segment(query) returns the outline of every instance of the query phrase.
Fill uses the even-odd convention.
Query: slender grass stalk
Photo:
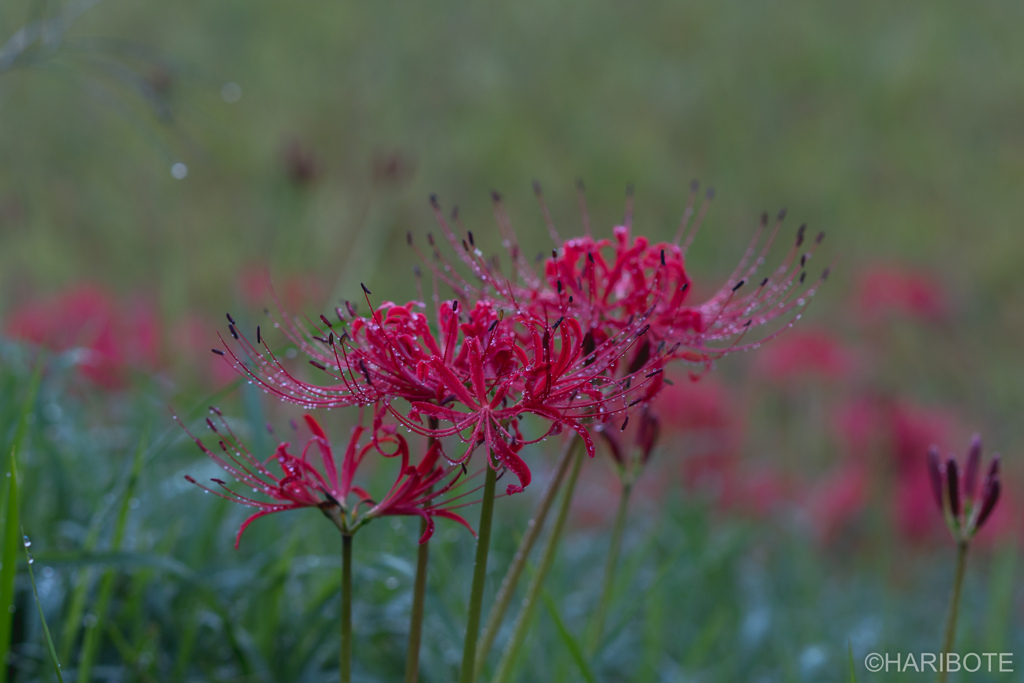
[[[496,594],[494,604],[491,608],[478,646],[474,678],[479,678],[481,671],[505,616],[530,553],[543,528],[548,514],[564,478],[573,453],[582,445],[582,441],[574,435],[564,446],[555,474],[543,496],[533,518],[529,521],[526,533],[520,543]]]
[[[608,610],[613,592],[618,564],[621,553],[625,524],[628,514],[628,506],[632,490],[632,481],[624,481],[615,519],[604,572],[603,585],[601,597],[592,618],[586,644],[586,653],[591,657],[597,650],[601,642]]]
[[[953,587],[951,595],[943,645],[941,652],[944,656],[951,652],[954,644],[958,614],[958,609],[965,570],[969,541],[961,539],[958,543],[957,561]],[[938,676],[939,683],[946,683],[948,672],[943,665]]]
[[[28,427],[28,417],[33,408],[40,383],[45,356],[40,352],[29,385],[28,391],[21,408],[9,453],[0,472],[5,474],[3,488],[5,497],[0,500],[0,572],[0,683],[6,683],[8,676],[7,660],[11,644],[16,567],[20,541],[19,494],[17,471],[17,458]]]
[[[101,580],[99,592],[95,607],[96,624],[85,632],[80,652],[78,667],[78,683],[89,683],[91,668],[98,652],[101,636],[104,631],[107,610],[113,594],[116,571],[112,568],[105,571]],[[111,551],[118,552],[123,541],[131,501],[141,470],[148,434],[148,427],[140,439],[127,485],[121,496],[121,504],[111,544]]]
[[[340,663],[340,683],[351,683],[352,642],[352,534],[343,534],[341,584],[341,640]]]
[[[405,678],[405,683],[414,683],[418,680],[419,662],[427,578],[429,554],[429,539],[418,546],[417,562],[410,622]],[[428,524],[426,520],[421,520],[420,532],[421,536],[426,532]]]
[[[19,547],[18,531],[20,523],[19,516],[19,489],[15,462],[16,450],[12,450],[6,482],[6,502],[3,517],[2,555],[0,555],[0,605],[4,609],[0,616],[0,654],[4,655],[0,662],[0,683],[7,683],[8,677],[7,658],[11,644],[15,579]]]
[[[496,484],[496,471],[488,463],[484,488],[477,542],[474,570],[467,621],[467,628],[464,645],[463,658],[459,683],[473,683],[477,645],[490,541],[494,499]]]
[[[22,529],[23,545],[26,558],[26,566],[39,614],[40,620],[46,643],[48,648],[48,652],[53,669],[59,683],[63,683],[62,671],[52,637],[46,621],[42,606],[40,601],[32,567],[34,561],[29,550],[31,543],[28,536],[24,534],[24,529]],[[12,460],[12,471],[14,471],[14,464]]]
[[[570,473],[567,480],[558,516],[545,546],[536,572],[532,578],[513,628],[513,634],[503,654],[491,683],[504,683],[511,675],[517,655],[522,648],[536,604],[540,599],[544,581],[553,563],[568,516],[578,475],[582,464],[582,455],[577,452],[574,456]]]

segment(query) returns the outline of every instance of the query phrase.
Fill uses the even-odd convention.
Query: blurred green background
[[[672,235],[691,177],[717,188],[719,197],[691,260],[699,274],[719,276],[735,261],[760,211],[788,207],[792,221],[828,231],[841,283],[864,257],[925,264],[939,274],[963,313],[962,328],[971,357],[999,358],[998,370],[975,378],[1009,415],[1020,414],[1022,363],[1015,362],[1024,288],[1017,272],[1024,244],[1019,235],[1024,148],[1020,125],[1024,49],[1014,35],[1017,4],[765,3],[657,3],[636,7],[553,2],[475,8],[443,3],[266,5],[249,2],[134,4],[107,0],[82,15],[55,49],[33,43],[0,80],[4,135],[0,136],[0,280],[7,309],[28,291],[51,289],[82,278],[157,291],[161,313],[172,319],[199,306],[218,312],[230,305],[241,265],[268,264],[275,273],[302,271],[355,297],[357,281],[374,282],[382,297],[406,298],[404,281],[379,276],[380,264],[412,264],[403,233],[430,230],[429,192],[462,208],[466,224],[485,234],[491,220],[488,191],[502,190],[524,243],[547,249],[529,182],[542,181],[563,232],[579,226],[572,181],[585,180],[596,226],[610,226],[620,215],[626,183],[637,185],[637,229],[658,238]],[[37,15],[57,12],[56,3],[10,2],[0,16],[5,37]],[[299,188],[290,181],[286,148],[293,143],[313,159],[315,178]],[[374,159],[398,159],[400,182],[374,181]],[[220,95],[225,83],[240,85],[241,99],[230,105]],[[845,312],[824,304],[814,314],[842,318]],[[188,166],[185,180],[171,177],[174,162]]]
[[[717,198],[689,257],[691,274],[716,286],[739,259],[761,211],[788,207],[787,238],[800,222],[828,233],[822,254],[838,266],[803,320],[861,350],[862,376],[806,393],[766,394],[751,403],[744,453],[798,471],[826,471],[844,444],[821,445],[808,404],[847,391],[884,393],[950,411],[1006,454],[1010,473],[1024,445],[1018,418],[1024,409],[1024,282],[1020,276],[1024,187],[1024,7],[1018,3],[888,2],[613,3],[527,2],[470,6],[461,3],[209,2],[71,2],[11,0],[0,9],[0,316],[37,297],[88,281],[145,301],[161,323],[162,372],[99,404],[66,373],[46,381],[34,428],[26,463],[25,517],[65,564],[48,606],[59,624],[75,584],[94,592],[96,576],[80,574],[87,526],[114,524],[100,504],[118,488],[144,428],[164,450],[148,450],[134,549],[217,577],[198,590],[177,564],[175,584],[121,558],[110,565],[125,575],[116,618],[138,630],[103,646],[113,680],[301,680],[314,680],[331,661],[332,636],[297,649],[327,655],[275,669],[266,659],[283,647],[255,604],[230,607],[254,576],[273,564],[274,618],[296,631],[313,624],[296,579],[258,543],[281,535],[270,530],[233,555],[229,546],[240,512],[213,504],[201,542],[186,519],[164,530],[164,504],[184,515],[195,500],[176,488],[183,472],[205,467],[200,454],[168,429],[165,405],[201,405],[195,348],[209,349],[226,309],[252,320],[267,298],[241,284],[268,270],[278,283],[299,280],[308,314],[338,297],[357,299],[364,281],[378,300],[414,298],[406,235],[435,229],[427,197],[436,191],[446,209],[456,204],[486,252],[499,247],[488,193],[501,190],[522,243],[545,253],[550,244],[529,183],[539,179],[563,236],[581,229],[573,181],[585,181],[592,222],[600,235],[621,219],[626,184],[636,184],[635,231],[661,240],[673,236],[693,177],[717,189]],[[684,496],[661,518],[643,522],[656,562],[632,575],[620,594],[626,603],[639,601],[658,566],[680,592],[695,575],[722,582],[707,594],[644,606],[645,621],[599,664],[623,680],[783,680],[844,680],[845,644],[864,628],[896,643],[928,644],[942,611],[951,547],[907,551],[871,521],[855,543],[813,551],[799,531],[735,520],[708,537],[699,504]],[[951,314],[938,325],[893,324],[883,350],[858,321],[851,298],[859,273],[876,262],[929,272],[949,302]],[[1003,604],[1019,625],[1021,594],[1013,585],[1015,550],[979,561],[976,590],[985,594],[990,560],[999,579],[976,605]],[[32,354],[12,344],[3,353],[5,440],[26,389]],[[405,613],[384,593],[366,599],[390,606],[362,680],[383,676]],[[733,670],[708,664],[762,625],[774,608],[788,637],[756,646]],[[551,584],[554,595],[600,556],[601,533],[585,534]],[[225,400],[252,424],[290,411],[238,392]],[[461,605],[450,606],[451,643],[438,634],[428,680],[446,681],[445,652],[457,643]],[[172,632],[197,634],[208,627],[232,646],[182,651]],[[753,360],[727,358],[717,370],[730,386],[744,388]],[[533,676],[571,664],[554,650],[533,661]],[[300,538],[280,553],[304,557],[318,542]],[[970,611],[990,644],[1005,632]],[[233,614],[255,637],[222,635]],[[689,540],[685,561],[671,547],[677,532]],[[452,551],[451,563],[468,562],[468,545]],[[671,609],[701,616],[680,626]],[[807,651],[827,621],[826,643]],[[571,616],[587,609],[581,597],[566,608]],[[820,611],[805,620],[787,604]],[[265,529],[290,529],[289,521],[266,522]],[[627,676],[637,648],[644,664]],[[177,335],[199,318],[200,333]],[[331,575],[317,589],[328,595]]]

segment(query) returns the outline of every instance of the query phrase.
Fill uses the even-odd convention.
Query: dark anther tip
[[[437,194],[431,193],[429,197],[430,204],[435,208],[439,208],[439,203]]]
[[[766,225],[767,224],[769,219],[769,215],[767,211],[765,211],[761,213],[760,221],[762,225]]]
[[[460,209],[458,205],[453,205],[450,216],[452,221],[458,220],[459,216]]]
[[[373,293],[362,283],[360,283],[360,285],[365,294],[369,295]]]
[[[829,276],[831,272],[831,266],[825,268],[821,276],[823,281],[828,279]]]
[[[626,185],[626,195],[627,197],[631,197],[634,195],[635,187],[633,183],[631,182]]]
[[[806,271],[802,271],[800,275],[799,280],[799,284],[803,285],[806,279]]]
[[[407,231],[406,237],[407,241],[408,246],[412,246],[413,242],[413,237],[411,231]]]
[[[491,193],[491,197],[494,202],[500,202],[502,199],[502,195],[497,191],[492,189]]]
[[[689,187],[691,192],[697,192],[699,188],[700,182],[696,179],[694,179],[690,181]]]
[[[210,350],[215,354],[222,356],[226,355],[225,354],[224,350],[214,348]]]
[[[713,187],[709,187],[706,191],[705,195],[708,200],[713,199],[715,196],[715,190]]]
[[[576,178],[575,183],[576,188],[580,191],[584,191],[585,190],[585,186],[583,181],[582,178]]]
[[[226,313],[226,317],[230,324],[235,324],[235,320],[233,318],[230,313]]]
[[[665,266],[666,264],[665,251],[663,248],[660,253],[660,255],[661,265]]]
[[[763,287],[768,283],[769,279],[767,277],[763,279],[760,284],[760,287]]]
[[[787,209],[784,207],[778,211],[777,216],[777,220],[782,220],[786,217],[787,213]]]
[[[469,243],[471,246],[475,246],[475,243],[473,234],[471,231],[467,231],[468,239]]]
[[[533,191],[537,194],[542,194],[542,189],[541,185],[539,181],[535,179],[532,181],[532,185]]]
[[[257,326],[256,334],[257,338],[257,343],[260,344],[262,343],[261,332],[261,330],[260,326]]]
[[[825,237],[825,233],[826,232],[823,231],[819,232],[816,238],[816,244],[821,244],[821,243]]]
[[[745,284],[745,280],[741,280],[733,286],[732,291],[732,292],[736,292],[739,289]]]

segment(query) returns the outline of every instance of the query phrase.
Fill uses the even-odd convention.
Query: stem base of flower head
[[[486,473],[477,540],[473,578],[471,589],[461,672],[458,683],[473,683],[483,599],[489,550],[497,474],[495,468],[489,464]]]

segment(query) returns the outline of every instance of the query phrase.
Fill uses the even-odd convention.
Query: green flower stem
[[[605,567],[602,594],[597,608],[592,617],[586,645],[587,656],[592,656],[598,649],[603,635],[605,622],[613,591],[618,562],[621,552],[626,519],[628,514],[628,506],[632,489],[632,481],[624,481],[615,519]]]
[[[557,519],[548,539],[536,572],[532,578],[513,629],[513,634],[503,654],[491,683],[504,683],[510,677],[517,655],[522,648],[535,606],[540,599],[544,581],[552,565],[569,512],[577,479],[582,463],[582,455],[576,451]]]
[[[352,534],[343,534],[341,584],[341,641],[340,664],[340,683],[351,683],[352,642]]]
[[[471,590],[461,672],[459,683],[473,683],[476,649],[479,633],[483,598],[490,541],[494,499],[496,484],[496,471],[488,462],[480,515],[473,580]]]
[[[408,644],[405,683],[416,683],[418,676],[419,658],[424,610],[429,554],[429,539],[418,546],[417,560]],[[426,532],[428,524],[425,520],[421,520],[420,532],[421,536]]]
[[[958,614],[958,609],[966,563],[969,542],[961,539],[958,543],[958,553],[953,588],[951,595],[943,646],[941,651],[944,655],[951,652],[954,644]],[[938,676],[939,683],[945,683],[948,673],[943,666]]]
[[[490,611],[478,645],[474,678],[478,679],[504,618],[529,555],[544,526],[548,514],[561,485],[573,454],[582,444],[582,440],[574,435],[565,445],[553,479],[543,496],[533,518],[529,521],[526,533],[519,545],[496,595],[495,602]]]
[[[414,587],[407,652],[405,683],[416,683],[418,679],[419,667],[419,659],[422,637],[422,625],[424,612],[429,556],[429,539],[418,546],[416,572],[414,582]],[[422,519],[420,526],[420,539],[426,534],[429,525],[427,519]],[[427,422],[431,430],[437,430],[439,426],[439,420],[435,417],[430,417]],[[431,436],[428,440],[428,449],[433,446],[437,439]]]

